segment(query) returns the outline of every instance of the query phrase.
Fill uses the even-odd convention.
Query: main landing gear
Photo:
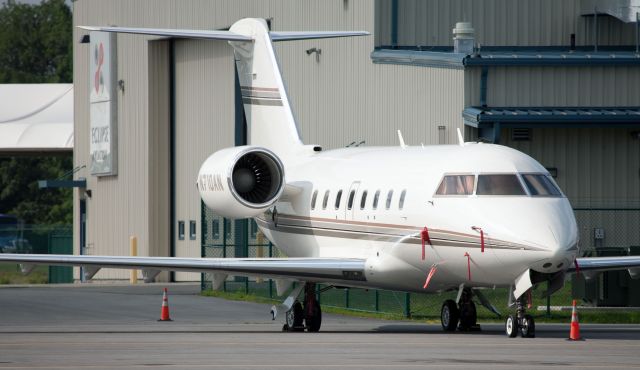
[[[520,333],[523,338],[535,338],[535,322],[533,317],[526,313],[526,300],[524,296],[516,300],[516,315],[509,315],[506,320],[505,327],[505,332],[510,338],[514,338]]]
[[[472,299],[473,297],[473,290],[469,288],[463,288],[457,303],[453,300],[446,300],[443,304],[441,310],[441,323],[444,331],[454,331],[457,329],[461,331],[479,331],[480,327],[477,323],[477,313],[475,304]]]
[[[282,329],[284,331],[304,331],[305,329],[309,332],[317,332],[320,330],[322,319],[322,315],[321,308],[316,296],[316,283],[306,283],[304,289],[304,304],[297,300],[295,301],[290,310],[287,311],[285,315],[285,323]]]

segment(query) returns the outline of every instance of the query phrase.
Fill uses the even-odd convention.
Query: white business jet
[[[640,257],[578,258],[578,230],[571,206],[546,169],[531,157],[508,147],[479,143],[464,143],[459,133],[459,145],[406,147],[399,132],[399,147],[354,147],[323,151],[320,147],[301,143],[272,44],[277,41],[364,35],[368,32],[270,32],[263,19],[241,19],[227,31],[176,30],[111,27],[81,27],[92,31],[117,32],[187,38],[226,40],[233,46],[251,145],[228,148],[214,153],[203,163],[196,181],[201,198],[216,214],[231,218],[254,218],[265,236],[289,258],[199,258],[1,254],[0,261],[22,262],[25,272],[38,264],[83,266],[88,279],[101,268],[141,269],[149,281],[161,270],[188,271],[214,273],[214,287],[219,288],[229,275],[275,278],[278,294],[282,295],[298,282],[281,306],[271,309],[275,319],[276,312],[286,310],[284,330],[320,330],[322,313],[316,298],[316,283],[337,287],[359,287],[425,293],[458,290],[457,299],[444,302],[440,315],[444,331],[477,329],[475,300],[497,314],[496,310],[481,293],[483,288],[510,287],[510,298],[516,305],[515,315],[507,316],[505,328],[507,335],[535,336],[534,319],[525,313],[527,294],[536,283],[549,282],[548,295],[561,287],[567,274],[579,269],[585,273],[626,268],[634,275],[640,274]]]

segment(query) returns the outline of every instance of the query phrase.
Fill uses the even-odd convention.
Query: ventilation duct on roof
[[[628,23],[636,22],[636,13],[640,13],[640,0],[581,0],[580,4],[581,8],[581,15],[594,15],[597,8],[597,15],[605,14],[616,18],[623,22]]]

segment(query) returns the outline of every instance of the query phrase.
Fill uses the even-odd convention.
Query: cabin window
[[[540,174],[523,174],[522,176],[531,196],[539,196],[558,197],[562,195],[560,191],[548,175]]]
[[[404,204],[406,193],[406,189],[404,189],[401,193],[399,201],[399,210],[402,210],[404,206]]]
[[[389,190],[387,197],[386,203],[386,207],[385,207],[387,210],[390,209],[393,195],[393,190]]]
[[[322,206],[323,211],[325,209],[326,209],[328,203],[329,195],[330,191],[328,190],[327,190],[324,195]]]
[[[349,193],[348,204],[348,210],[351,210],[352,208],[355,195],[355,190],[351,190],[350,195]]]
[[[478,195],[526,195],[526,194],[518,178],[515,174],[501,174],[497,175],[478,175],[478,183],[476,193]]]
[[[342,190],[339,190],[336,196],[335,203],[335,209],[338,210],[340,208],[340,204],[341,200]]]
[[[374,197],[372,207],[375,211],[377,208],[380,194],[380,190],[377,190],[374,195]]]
[[[469,195],[473,194],[474,183],[475,175],[446,175],[443,179],[438,188],[436,195]]]
[[[315,190],[313,193],[311,201],[311,209],[314,210],[315,208],[318,192],[318,190]]]
[[[364,190],[361,197],[360,208],[361,210],[365,208],[367,195],[368,194],[367,190]]]

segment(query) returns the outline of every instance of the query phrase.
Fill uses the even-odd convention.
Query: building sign
[[[92,31],[90,35],[90,60],[89,77],[90,99],[90,140],[91,174],[98,176],[113,175],[117,174],[117,115],[116,74],[116,36],[112,33]]]

